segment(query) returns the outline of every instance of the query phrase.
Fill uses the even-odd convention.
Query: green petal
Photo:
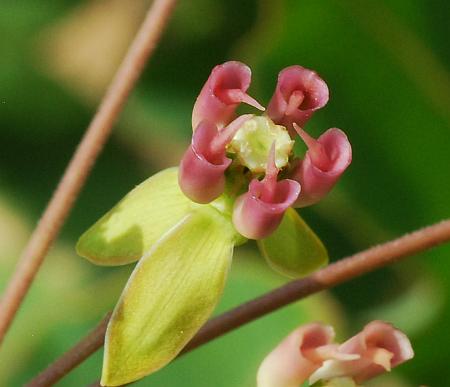
[[[307,275],[328,262],[328,254],[324,246],[320,240],[298,214],[295,210],[290,208],[286,212],[280,225],[276,231],[269,237],[258,241],[259,248],[271,267],[277,271],[289,277],[295,278]]]
[[[131,382],[160,369],[175,357],[205,322],[212,312],[222,292],[231,261],[233,246],[236,235],[229,221],[212,208],[208,208],[190,214],[161,239],[138,263],[113,313],[106,335],[102,380],[102,385],[115,386]]]
[[[187,199],[178,187],[178,168],[169,168],[154,175],[136,187],[130,192],[114,207],[82,235],[77,244],[76,249],[78,254],[99,265],[117,265],[126,264],[137,260],[168,230],[180,221],[196,205]]]

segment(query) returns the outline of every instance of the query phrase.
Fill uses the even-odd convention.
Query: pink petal
[[[277,183],[274,200],[266,202],[260,197],[264,189],[263,183],[255,179],[250,184],[249,191],[238,198],[235,203],[233,213],[233,222],[235,227],[238,232],[247,238],[252,239],[260,239],[268,237],[279,225],[286,210],[294,203],[300,192],[300,185],[295,181],[286,179]]]
[[[192,116],[192,125],[194,130],[202,120],[206,120],[216,124],[219,129],[225,126],[233,119],[237,106],[242,102],[253,106],[261,110],[265,110],[258,102],[249,96],[246,92],[250,85],[251,79],[251,71],[249,67],[242,63],[234,61],[230,61],[215,67],[212,71],[208,79],[202,89],[195,103]]]
[[[203,204],[208,203],[215,199],[223,193],[225,185],[225,171],[233,160],[226,157],[226,147],[234,135],[246,121],[253,116],[249,114],[240,116],[233,121],[226,127],[219,131],[215,125],[207,121],[202,121],[198,126],[193,135],[192,142],[181,160],[178,178],[180,187],[185,195],[195,202]]]
[[[320,354],[320,349],[333,347],[332,342],[334,338],[334,331],[332,327],[316,323],[312,323],[303,326],[295,330],[274,349],[263,361],[258,371],[257,378],[257,387],[295,387],[300,385],[318,368],[322,365],[324,359]]]
[[[262,181],[255,179],[251,181],[248,192],[240,196],[235,202],[233,213],[233,223],[238,232],[247,238],[252,239],[261,239],[267,237],[277,228],[281,221],[285,211],[294,203],[300,192],[301,188],[298,182],[286,179],[279,182],[277,181],[278,169],[275,162],[275,141],[270,151],[266,169],[266,175]]]
[[[293,171],[292,178],[300,183],[303,191],[294,205],[296,207],[304,207],[315,203],[322,199],[334,186],[340,177],[352,161],[352,149],[347,137],[340,129],[333,128],[328,130],[316,140],[311,137],[299,128],[299,130],[309,148],[304,157]]]
[[[340,347],[340,351],[347,353],[359,353],[362,358],[358,368],[358,360],[354,365],[354,375],[355,381],[360,382],[370,379],[395,367],[412,358],[414,354],[411,344],[407,336],[402,332],[386,322],[380,321],[373,321],[365,326],[361,332],[344,343]],[[386,360],[390,361],[386,365]],[[388,357],[386,352],[390,354]]]
[[[293,137],[295,133],[292,125],[294,122],[303,127],[305,123],[309,120],[315,111],[325,106],[328,101],[329,93],[327,85],[314,71],[296,65],[285,68],[279,73],[278,80],[274,94],[268,106],[267,111],[268,115],[275,123],[285,126],[290,132]]]
[[[248,192],[240,196],[235,202],[233,213],[233,223],[238,232],[247,238],[252,239],[261,239],[267,237],[277,228],[281,221],[285,211],[292,205],[299,195],[301,188],[298,182],[288,179],[277,182],[278,169],[275,162],[275,141],[270,151],[266,169],[266,175],[262,181],[255,179],[251,181]]]
[[[339,352],[349,354],[355,354],[361,357],[357,360],[348,361],[336,360],[329,360],[325,362],[323,366],[316,370],[310,379],[311,384],[320,379],[329,379],[334,377],[347,376],[351,377],[358,383],[371,379],[380,374],[390,370],[400,364],[412,358],[414,355],[410,342],[406,335],[394,327],[390,324],[380,321],[373,321],[367,325],[362,331],[338,347]]]
[[[226,169],[232,161],[226,157],[224,152],[217,154],[211,154],[209,145],[214,138],[218,135],[217,127],[213,124],[203,120],[198,126],[193,136],[192,142],[184,155],[180,164],[179,174],[178,178],[180,187],[185,195],[195,202],[200,203],[207,203],[213,200],[222,194],[225,184],[225,178],[224,173]]]

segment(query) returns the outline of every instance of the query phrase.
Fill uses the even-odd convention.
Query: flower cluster
[[[193,138],[178,168],[168,168],[147,179],[136,187],[80,237],[77,246],[78,254],[99,265],[123,265],[138,261],[112,314],[105,337],[105,349],[101,384],[110,386],[126,384],[158,370],[174,359],[210,316],[222,294],[232,260],[234,247],[250,239],[256,239],[261,252],[271,267],[284,275],[297,278],[310,273],[328,262],[328,254],[320,240],[292,207],[302,207],[315,203],[328,193],[351,161],[351,147],[344,133],[338,129],[329,129],[316,140],[304,131],[303,126],[316,110],[324,106],[328,99],[328,88],[315,72],[298,66],[288,67],[280,73],[275,92],[264,114],[259,116],[250,114],[235,116],[239,104],[246,103],[260,110],[265,110],[258,102],[247,94],[251,77],[250,69],[240,62],[228,62],[214,68],[195,103],[192,116]],[[293,146],[297,132],[309,148],[303,158],[294,157]]]
[[[303,127],[315,111],[327,104],[329,93],[326,83],[313,71],[297,66],[290,66],[280,72],[275,91],[263,116],[243,115],[236,118],[235,110],[241,102],[261,110],[265,110],[256,100],[247,94],[251,78],[250,68],[240,62],[227,62],[215,67],[200,93],[194,106],[192,122],[194,132],[192,142],[180,163],[179,183],[182,190],[192,201],[203,204],[212,202],[225,192],[230,195],[239,194],[234,203],[233,214],[233,223],[238,232],[247,238],[254,239],[266,238],[278,227],[286,210],[290,207],[303,207],[316,203],[328,193],[351,162],[351,147],[346,135],[337,128],[329,129],[316,140],[304,131]],[[294,157],[292,149],[297,132],[308,148],[303,159]],[[278,175],[284,175],[279,181]]]
[[[280,343],[263,361],[258,371],[257,379],[258,387],[290,387],[299,386],[309,379],[310,384],[321,382],[323,386],[332,386],[335,380],[342,381],[339,385],[351,387],[375,377],[395,367],[412,358],[414,354],[410,341],[406,335],[391,325],[381,321],[373,321],[365,326],[363,330],[359,333],[340,345],[334,342],[334,332],[333,327],[317,323],[312,323],[299,327]]]

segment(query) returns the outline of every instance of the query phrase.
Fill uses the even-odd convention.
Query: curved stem
[[[116,74],[84,136],[74,154],[60,182],[22,254],[14,272],[0,302],[0,345],[35,277],[50,247],[66,219],[98,156],[111,132],[113,124],[116,120],[141,73],[148,59],[153,52],[175,4],[176,0],[155,0]]]
[[[450,219],[424,228],[391,241],[381,244],[340,260],[313,274],[303,279],[292,281],[268,293],[214,318],[207,322],[181,352],[180,356],[196,348],[241,326],[291,303],[323,290],[330,288],[344,282],[397,261],[403,258],[426,250],[450,240]],[[51,385],[60,379],[78,365],[82,356],[88,357],[103,345],[103,338],[105,334],[109,315],[99,325],[99,329],[82,339],[75,347],[64,354],[36,377],[26,385],[30,387],[42,387]],[[90,349],[82,353],[73,349],[86,347]],[[65,365],[62,373],[60,364]]]

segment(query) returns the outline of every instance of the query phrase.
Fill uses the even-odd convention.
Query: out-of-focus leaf
[[[328,262],[328,253],[321,241],[298,214],[295,210],[289,209],[285,214],[279,227],[271,236],[257,242],[262,253],[271,267],[283,274],[290,277],[300,277],[306,275],[324,265]]]
[[[175,357],[203,324],[212,312],[222,293],[231,261],[233,247],[236,234],[229,221],[212,208],[204,208],[186,217],[169,233],[156,244],[140,261],[132,275],[115,309],[106,334],[102,384],[114,386],[129,383],[161,368]]]
[[[129,193],[112,209],[99,220],[81,236],[76,247],[78,254],[99,265],[118,265],[130,263],[137,260],[165,233],[187,215],[194,205],[191,201],[186,198],[179,188],[177,180],[178,168],[169,168],[151,177],[136,187]]]

